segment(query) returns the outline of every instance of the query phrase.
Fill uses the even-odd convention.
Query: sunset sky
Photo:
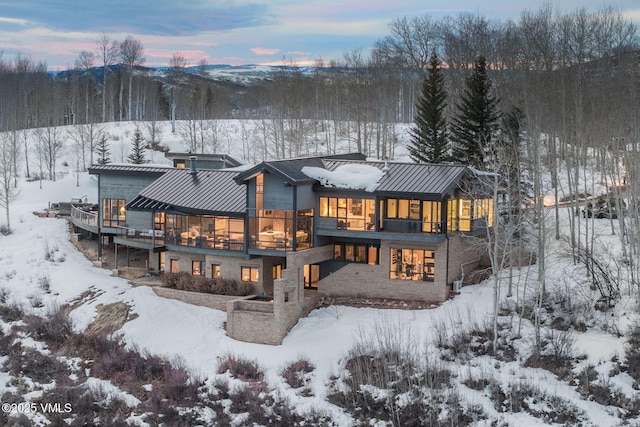
[[[12,61],[17,54],[29,56],[35,61],[45,61],[50,70],[71,68],[81,50],[96,51],[96,42],[104,33],[119,41],[130,35],[142,42],[147,66],[166,66],[173,53],[182,52],[191,66],[204,59],[210,64],[283,64],[283,59],[301,65],[313,63],[316,58],[341,60],[345,52],[361,48],[365,55],[375,41],[388,34],[388,26],[394,19],[405,16],[411,17],[429,14],[435,17],[455,16],[462,12],[472,12],[488,18],[517,19],[524,9],[537,11],[544,2],[540,0],[456,0],[452,1],[432,0],[190,0],[181,3],[174,0],[123,0],[101,1],[73,0],[0,0],[0,51],[4,60]],[[640,19],[640,2],[636,0],[557,0],[548,2],[560,12],[575,11],[579,6],[593,12],[610,5],[638,23]]]

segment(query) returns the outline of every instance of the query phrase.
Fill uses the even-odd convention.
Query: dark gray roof
[[[141,173],[158,174],[162,174],[175,169],[171,166],[135,164],[104,164],[106,165],[93,164],[88,170],[90,174],[112,173],[113,174]]]
[[[374,166],[386,172],[381,179],[374,193],[378,194],[391,193],[410,193],[437,196],[442,197],[455,189],[463,175],[468,172],[468,168],[463,165],[437,164],[405,163],[370,161],[359,162],[335,160],[324,160],[324,165],[326,169],[333,171],[339,166],[356,163]]]
[[[240,183],[251,178],[262,171],[266,171],[278,175],[286,182],[292,185],[316,181],[302,172],[302,168],[306,166],[324,168],[323,159],[331,159],[354,160],[358,161],[367,159],[365,155],[358,153],[346,153],[348,154],[325,155],[319,156],[267,161],[257,165],[243,172],[237,176],[236,180]]]
[[[168,159],[183,159],[188,160],[192,156],[196,156],[198,160],[213,161],[219,161],[223,163],[225,167],[234,167],[241,166],[243,163],[230,156],[226,154],[188,153],[174,152],[169,152],[164,155]]]
[[[246,213],[246,187],[238,185],[234,179],[238,172],[233,171],[211,170],[199,171],[193,175],[188,169],[175,169],[159,178],[140,192],[139,196],[128,204],[128,208],[134,210],[173,210],[190,213],[231,214]]]

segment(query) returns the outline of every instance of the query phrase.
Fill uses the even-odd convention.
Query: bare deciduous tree
[[[107,109],[106,105],[107,93],[107,78],[111,67],[116,61],[118,53],[118,42],[111,39],[107,34],[103,34],[96,43],[97,49],[97,55],[101,61],[103,69],[102,84],[102,121],[105,122],[107,117],[106,113]]]
[[[11,231],[10,220],[10,204],[17,199],[19,195],[19,191],[15,185],[14,180],[14,160],[19,154],[15,151],[19,149],[9,134],[4,134],[0,136],[0,206],[5,208],[7,230]]]
[[[119,54],[120,60],[124,65],[129,77],[128,90],[128,101],[127,118],[132,121],[132,99],[133,77],[133,73],[134,67],[141,65],[146,61],[143,55],[144,50],[142,43],[131,36],[127,36],[125,40],[119,44]],[[120,93],[122,94],[122,88]]]

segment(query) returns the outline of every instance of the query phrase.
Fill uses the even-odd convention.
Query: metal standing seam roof
[[[462,177],[467,171],[467,167],[463,165],[408,163],[403,163],[371,161],[363,161],[359,162],[334,160],[324,160],[324,165],[326,169],[333,171],[339,166],[356,163],[373,166],[386,171],[374,193],[417,193],[444,196],[454,189]]]
[[[95,164],[89,167],[89,173],[94,174],[102,172],[122,173],[120,172],[129,173],[165,173],[174,169],[173,167],[168,165],[166,166],[141,165],[131,164],[105,164],[103,165]]]
[[[246,213],[246,187],[238,184],[233,178],[239,173],[235,171],[211,170],[201,170],[194,174],[187,169],[175,169],[165,174],[141,191],[138,196],[127,205],[129,209],[143,209],[167,210],[172,209],[192,212],[223,213]]]
[[[243,163],[230,156],[226,154],[193,153],[173,152],[169,152],[164,155],[168,159],[184,159],[188,161],[190,157],[195,156],[197,160],[206,161],[219,161],[223,162],[225,168],[230,167],[235,167],[243,165]]]
[[[316,181],[302,172],[303,167],[308,166],[324,168],[323,160],[332,158],[337,159],[341,159],[348,162],[363,160],[367,157],[359,153],[346,153],[348,154],[329,155],[309,157],[302,157],[298,158],[267,161],[257,165],[250,169],[239,174],[237,178],[239,182],[250,178],[260,171],[265,170],[278,174],[291,185],[301,183]]]

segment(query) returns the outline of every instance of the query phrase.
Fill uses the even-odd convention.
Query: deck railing
[[[82,225],[86,225],[89,229],[98,230],[98,213],[96,212],[86,210],[72,205],[71,208],[71,214],[72,222],[77,226],[83,228]]]

